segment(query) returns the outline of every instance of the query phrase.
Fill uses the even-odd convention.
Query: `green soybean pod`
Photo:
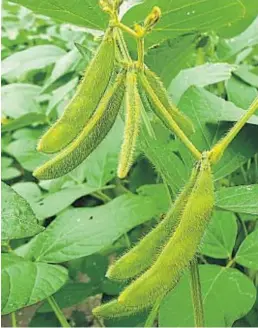
[[[39,179],[54,179],[64,175],[71,171],[87,158],[90,154],[105,137],[113,125],[119,111],[124,96],[125,84],[125,71],[122,71],[117,77],[114,85],[110,86],[100,102],[97,109],[88,123],[76,139],[62,151],[53,158],[34,171],[33,175]]]
[[[107,88],[113,71],[115,58],[115,50],[113,38],[113,31],[108,29],[100,45],[96,54],[87,68],[83,78],[77,89],[76,93],[70,102],[66,107],[63,114],[57,122],[43,135],[38,144],[37,150],[46,153],[55,153],[63,149],[77,137],[91,117],[104,94]]]
[[[168,241],[175,230],[179,223],[180,217],[183,211],[189,196],[195,183],[197,174],[197,170],[194,168],[188,182],[185,186],[168,212],[163,220],[134,247],[125,254],[112,265],[108,268],[107,277],[112,280],[128,280],[140,274],[151,266],[155,261],[159,255],[162,248]]]
[[[125,102],[125,119],[124,138],[121,149],[118,167],[117,174],[119,178],[125,178],[129,171],[132,165],[134,152],[136,147],[137,137],[139,133],[139,128],[141,116],[141,107],[140,97],[138,93],[137,82],[137,75],[134,69],[129,69],[127,73],[126,81]]]
[[[127,308],[117,302],[117,300],[113,300],[113,301],[108,302],[97,307],[93,309],[92,313],[93,311],[94,316],[98,317],[107,318],[117,318],[125,316],[129,316],[135,314],[136,311],[137,313],[137,310],[131,308]]]
[[[169,113],[173,119],[186,135],[191,135],[194,131],[194,127],[190,119],[180,111],[178,109],[172,102],[168,95],[166,90],[162,82],[158,76],[148,68],[146,66],[145,68],[144,73],[152,89],[155,93],[163,105],[164,107]],[[155,105],[151,100],[152,106],[156,106]]]
[[[202,159],[199,164],[198,173],[195,184],[189,197],[186,205],[181,216],[180,222],[175,232],[160,254],[153,266],[127,287],[120,295],[118,299],[119,303],[127,307],[138,308],[144,308],[153,304],[153,300],[164,296],[175,287],[185,269],[187,268],[190,262],[194,257],[203,236],[210,220],[214,203],[213,178],[207,153],[204,153]]]

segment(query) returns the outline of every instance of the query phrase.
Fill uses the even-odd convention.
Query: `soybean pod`
[[[194,257],[211,217],[214,201],[213,178],[207,153],[205,151],[201,160],[198,164],[198,172],[194,186],[181,216],[179,225],[176,230],[164,248],[153,266],[127,287],[119,296],[118,302],[127,307],[131,307],[139,309],[150,306],[156,298],[165,296],[171,290],[175,287],[185,269],[187,268],[190,262]]]
[[[135,310],[131,308],[127,308],[117,302],[117,300],[113,300],[113,301],[108,302],[97,307],[93,309],[93,313],[96,317],[109,318],[116,318],[133,315],[136,311]]]
[[[62,116],[43,136],[39,142],[37,150],[46,153],[56,153],[64,148],[73,141],[82,130],[92,116],[105,92],[109,84],[111,76],[113,71],[115,58],[115,49],[113,37],[113,30],[109,27],[102,41],[96,54],[86,70],[83,78],[77,89],[76,93],[70,102],[66,107]]]
[[[119,111],[124,96],[125,86],[125,71],[123,70],[117,77],[115,83],[109,87],[99,104],[97,109],[87,124],[79,135],[75,140],[56,156],[34,171],[34,176],[40,179],[53,179],[64,175],[72,170],[88,157],[91,153],[105,137],[113,125]]]
[[[145,75],[153,91],[157,96],[164,107],[168,112],[172,118],[186,135],[191,135],[194,131],[194,127],[190,119],[180,111],[179,110],[172,102],[167,93],[167,91],[159,77],[147,67],[145,67],[144,72]],[[151,100],[152,106],[156,106],[155,105]]]
[[[114,280],[127,280],[140,274],[151,266],[155,261],[159,255],[164,245],[166,244],[178,225],[180,218],[190,194],[196,181],[197,171],[195,167],[188,182],[168,212],[163,220],[135,246],[113,264],[109,269],[107,273],[107,278]]]
[[[119,178],[125,178],[129,171],[133,161],[133,157],[136,145],[140,122],[141,116],[141,107],[140,97],[138,93],[137,82],[137,75],[134,69],[130,69],[127,73],[126,81],[125,102],[125,119],[124,138],[121,149],[119,162],[117,174]]]

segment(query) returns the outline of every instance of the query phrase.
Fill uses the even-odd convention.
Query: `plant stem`
[[[201,154],[188,138],[173,119],[172,119],[170,115],[159,99],[153,91],[149,83],[144,74],[140,73],[139,76],[145,89],[148,93],[160,114],[163,117],[167,124],[170,128],[185,145],[191,152],[196,159],[201,159]]]
[[[97,191],[91,194],[93,195],[93,196],[98,199],[104,202],[105,203],[106,203],[112,200],[112,198],[111,198],[105,194],[101,191]]]
[[[16,313],[14,311],[13,313],[12,311],[11,316],[12,327],[17,327]]]
[[[191,286],[192,301],[193,305],[194,313],[195,327],[204,327],[204,316],[203,303],[201,289],[200,279],[199,272],[198,263],[196,259],[195,259],[191,262],[190,266]]]
[[[54,296],[49,296],[47,299],[52,309],[59,321],[61,325],[61,327],[70,327],[70,326],[65,317],[62,311],[61,310],[53,297]]]
[[[162,298],[158,298],[155,303],[145,323],[144,327],[153,327],[154,322],[157,316],[158,311],[160,306],[161,301],[163,297]]]
[[[138,56],[138,61],[139,67],[142,71],[144,67],[144,38],[139,38],[138,40],[137,38],[137,42]]]
[[[124,58],[124,60],[126,60],[131,63],[132,61],[132,60],[128,51],[128,49],[125,42],[123,35],[120,29],[117,29],[117,39],[119,43],[122,53],[122,55]]]
[[[137,39],[139,38],[139,35],[133,30],[127,26],[120,22],[118,22],[117,21],[116,26],[119,28],[130,35]]]
[[[257,110],[258,106],[258,96],[257,96],[250,106],[248,110],[246,112],[240,119],[231,129],[226,136],[215,145],[212,149],[210,153],[210,159],[213,164],[215,164],[222,156],[224,152],[227,148],[228,146],[237,135],[242,128],[250,118],[255,112]]]

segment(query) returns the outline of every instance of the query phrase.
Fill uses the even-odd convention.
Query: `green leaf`
[[[31,114],[40,111],[40,107],[37,102],[37,98],[41,91],[41,87],[35,85],[22,83],[15,83],[3,86],[1,91],[2,97],[2,105],[3,113],[7,116],[13,118],[18,118],[24,115],[29,113]]]
[[[94,29],[99,29],[101,30],[107,28],[108,19],[108,15],[102,12],[96,0],[80,0],[75,3],[70,1],[64,0],[48,0],[46,1],[40,0],[36,2],[33,0],[12,0],[12,2],[20,4],[34,11],[35,13],[51,17],[59,21],[64,22],[71,23],[75,25],[83,26]]]
[[[83,184],[72,187],[66,188],[56,192],[52,193],[48,193],[45,197],[40,200],[36,202],[30,202],[30,204],[38,218],[40,220],[53,216],[57,214],[63,210],[68,207],[76,200],[83,196],[88,195],[96,191],[97,189],[86,184]]]
[[[30,71],[35,70],[39,70],[51,64],[55,63],[57,59],[58,59],[65,54],[64,50],[56,46],[52,45],[38,45],[19,52],[13,54],[2,61],[2,76],[9,81],[16,80],[23,76]]]
[[[17,239],[35,235],[44,229],[38,223],[38,221],[29,204],[9,186],[2,182],[1,184],[2,196],[2,239]]]
[[[95,295],[100,292],[99,288],[97,287],[92,283],[91,282],[87,283],[72,283],[70,282],[62,287],[61,289],[56,292],[53,296],[57,303],[60,308],[67,308],[78,304],[82,302],[87,298],[91,296]],[[52,312],[53,310],[47,301],[45,301],[42,305],[37,311],[39,313],[43,313]]]
[[[18,177],[21,176],[21,173],[17,168],[13,167],[2,168],[1,172],[1,176],[2,180],[10,180]]]
[[[22,197],[28,202],[30,203],[35,202],[42,198],[42,194],[41,190],[37,184],[33,182],[19,182],[13,185],[12,184],[12,188]]]
[[[181,69],[187,67],[188,62],[195,49],[196,38],[196,34],[191,34],[187,35],[184,35],[174,39],[166,41],[162,43],[157,47],[150,48],[145,58],[146,63],[162,80],[167,88],[170,84],[171,80],[179,73]]]
[[[188,176],[187,169],[181,159],[173,152],[177,150],[174,140],[171,139],[171,135],[167,129],[160,125],[155,125],[155,133],[158,137],[157,139],[153,139],[144,129],[141,130],[140,139],[140,146],[145,155],[155,167],[159,173],[161,173],[163,178],[167,184],[171,187],[173,192],[176,193],[178,192],[185,182]]]
[[[164,212],[168,209],[161,208],[160,205],[155,203],[152,198],[128,194],[118,197],[105,205],[89,208],[77,208],[69,209],[57,217],[38,238],[33,238],[29,243],[17,250],[18,254],[30,258],[34,258],[38,261],[57,263],[66,261],[95,253],[108,246],[126,232],[138,225]]]
[[[78,78],[74,78],[67,83],[58,88],[54,90],[51,98],[50,99],[46,112],[48,114],[50,114],[53,109],[62,102],[63,102],[63,109],[64,111],[65,107],[71,99],[72,95],[75,91],[75,89],[78,83]],[[61,117],[61,112],[60,115]]]
[[[18,256],[8,253],[10,254],[2,254],[2,314],[8,314],[26,306],[34,304],[46,298],[54,293],[64,284],[67,279],[67,271],[64,267],[42,263],[29,262]]]
[[[250,71],[248,66],[244,65],[242,65],[233,73],[236,75],[245,82],[257,88],[258,88],[258,75],[255,74]]]
[[[38,139],[19,139],[21,140],[16,140],[12,142],[7,146],[6,151],[11,155],[16,158],[16,160],[20,163],[23,168],[29,171],[32,171],[37,167],[43,164],[43,163],[50,157],[42,153],[37,152],[36,147]]]
[[[251,269],[258,270],[258,229],[256,229],[256,230],[249,234],[245,239],[240,246],[235,258],[236,262],[246,267]]]
[[[216,193],[216,206],[220,208],[225,210],[234,212],[250,214],[254,215],[258,215],[258,184],[244,186],[238,186],[219,189]]]
[[[172,98],[175,103],[178,103],[181,97],[190,86],[197,86],[202,87],[220,82],[226,80],[230,79],[232,71],[236,70],[236,66],[225,63],[218,63],[210,64],[206,63],[206,64],[183,70],[173,79],[168,89],[168,91]]]
[[[33,125],[34,123],[41,124],[46,123],[46,118],[45,114],[44,114],[32,112],[23,115],[7,123],[2,126],[2,132],[8,132],[16,130],[29,126]]]
[[[200,252],[205,255],[215,258],[230,258],[235,244],[237,233],[237,224],[235,215],[233,213],[221,211],[215,211],[213,214],[212,219],[205,234],[200,248]]]
[[[229,122],[238,121],[245,111],[203,89],[194,87],[190,87],[180,100],[179,107],[192,121],[195,127],[196,131],[191,138],[192,141],[198,149],[202,151],[210,149],[228,130],[231,125],[225,123],[222,121]],[[258,124],[258,116],[253,116],[248,122],[253,124],[246,125],[226,150],[220,162],[214,166],[214,173],[215,179],[223,178],[234,171],[243,164],[257,152],[258,146],[258,139],[253,136],[257,134]],[[190,162],[192,157],[183,145],[181,143],[180,151],[184,161],[189,169],[191,168]],[[249,147],[245,147],[247,143]]]
[[[217,51],[218,55],[221,60],[225,60],[229,58],[238,53],[244,49],[248,47],[252,47],[258,44],[257,27],[258,29],[258,16],[252,23],[245,31],[231,39],[220,40],[217,47]],[[251,2],[253,1],[248,1]]]
[[[236,320],[242,317],[250,311],[255,301],[256,295],[256,290],[250,279],[236,269],[224,268],[214,265],[199,265],[204,308],[205,324],[206,327],[231,327]],[[176,288],[167,295],[161,304],[159,315],[159,325],[162,327],[194,327],[194,322],[192,302],[190,287],[189,274],[187,273],[182,278]]]
[[[257,95],[258,93],[256,88],[249,85],[240,79],[234,76],[233,76],[228,80],[226,84],[227,96],[228,94],[228,100],[232,102],[237,106],[244,109],[247,109],[250,105]]]
[[[13,158],[12,160],[11,158],[2,156],[1,161],[1,176],[2,180],[7,180],[15,178],[21,176],[21,172],[16,168],[11,166],[13,162]]]
[[[78,64],[80,59],[81,59],[81,56],[77,48],[73,48],[73,49],[65,54],[57,60],[50,76],[50,77],[46,83],[48,85],[49,85],[58,79],[65,74],[69,72],[73,71]]]
[[[157,5],[161,8],[162,16],[160,20],[151,33],[146,38],[150,44],[156,44],[166,39],[176,37],[182,34],[194,32],[206,32],[216,30],[221,27],[243,17],[245,8],[239,1],[233,0],[227,0],[227,3],[223,0],[219,0],[215,2],[213,0],[195,1],[194,2],[189,0],[173,1],[161,0],[157,2],[156,0],[148,0],[134,6],[127,12],[123,18],[124,23],[130,25],[144,21],[147,14],[151,12],[152,8]]]

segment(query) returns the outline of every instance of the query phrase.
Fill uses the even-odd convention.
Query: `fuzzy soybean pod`
[[[178,225],[182,213],[186,204],[188,198],[191,193],[196,180],[197,172],[195,167],[192,172],[191,177],[162,221],[149,233],[135,246],[114,263],[108,270],[107,275],[108,278],[114,280],[128,280],[140,274],[151,266],[155,261],[159,255],[161,250],[166,244]]]
[[[119,178],[125,178],[129,171],[133,162],[133,157],[136,147],[137,137],[139,133],[139,129],[141,117],[141,102],[137,86],[137,75],[134,69],[130,69],[127,73],[126,81],[125,102],[125,120],[124,137],[121,149],[118,167],[117,174]]]
[[[163,297],[171,290],[175,287],[180,278],[192,259],[193,259],[210,220],[214,203],[213,177],[211,172],[210,163],[205,152],[198,166],[198,172],[195,184],[189,197],[186,205],[181,216],[180,222],[176,230],[160,254],[153,266],[127,287],[119,296],[118,302],[126,307],[130,307],[138,309],[144,308],[150,306],[156,298]]]
[[[54,179],[66,174],[75,168],[86,159],[104,138],[112,127],[119,111],[124,96],[125,86],[125,70],[118,74],[118,75],[114,84],[109,87],[99,104],[97,109],[87,124],[77,138],[61,152],[37,169],[33,173],[36,178],[44,180],[45,179]]]
[[[129,308],[127,308],[117,302],[117,300],[113,300],[113,301],[108,302],[97,307],[93,309],[93,313],[96,317],[109,318],[117,318],[127,316],[129,316],[135,313],[136,312],[135,309]]]
[[[79,85],[75,94],[72,99],[66,107],[63,114],[60,118],[43,136],[39,141],[37,150],[46,153],[55,153],[61,150],[74,140],[84,127],[89,120],[96,109],[107,88],[113,71],[115,58],[115,50],[112,30],[108,29],[98,49],[96,54],[86,69],[83,79]]]
[[[182,130],[185,134],[189,136],[190,135],[194,132],[194,127],[190,119],[180,111],[178,109],[172,102],[168,95],[166,90],[162,82],[158,76],[148,68],[146,67],[145,66],[144,72],[147,80],[153,91],[157,96],[164,107],[168,112],[172,118]],[[153,102],[153,100],[148,97],[150,100],[152,107],[153,107],[157,106]]]

